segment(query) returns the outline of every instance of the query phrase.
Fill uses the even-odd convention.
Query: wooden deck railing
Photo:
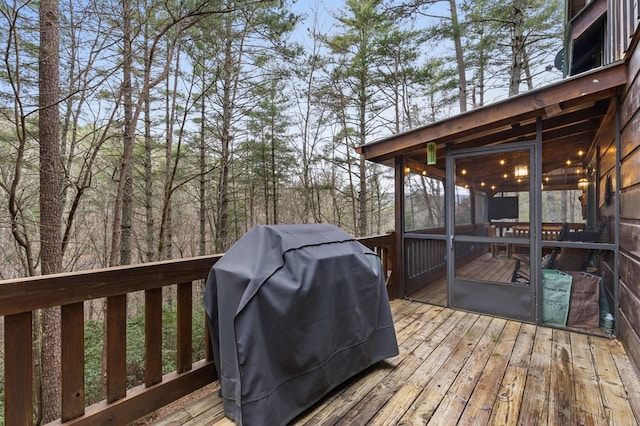
[[[214,255],[194,258],[35,277],[0,281],[0,316],[4,316],[4,372],[5,407],[4,420],[6,425],[23,425],[32,424],[34,399],[33,386],[33,320],[38,309],[61,307],[61,357],[62,418],[52,424],[78,425],[101,424],[125,424],[152,412],[216,380],[216,372],[210,351],[203,360],[192,361],[192,318],[193,306],[192,289],[195,283],[206,278],[211,267],[222,255]],[[106,297],[106,347],[105,351],[106,399],[87,407],[85,402],[84,371],[85,349],[84,344],[85,302]],[[144,290],[145,328],[145,384],[127,390],[125,338],[127,315],[127,295]],[[177,284],[177,324],[176,371],[163,375],[161,339],[162,327],[162,287]],[[362,243],[380,254],[388,278],[392,277],[393,235],[388,235],[359,239]]]
[[[382,268],[386,278],[387,291],[391,298],[395,293],[396,287],[401,285],[401,274],[394,274],[393,267],[396,254],[394,246],[394,233],[391,232],[386,234],[375,236],[360,238],[358,240],[373,251],[380,257],[382,264]]]

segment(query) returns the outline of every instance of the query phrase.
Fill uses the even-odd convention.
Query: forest
[[[3,52],[0,81],[0,280],[225,252],[250,227],[260,224],[332,222],[356,237],[384,233],[393,227],[393,181],[389,170],[364,161],[354,149],[374,140],[433,122],[550,83],[564,75],[555,60],[564,43],[564,3],[560,0],[347,0],[340,2],[313,0],[70,0],[0,0],[0,43]],[[43,348],[56,322],[56,313],[42,312]],[[87,340],[100,340],[101,324],[87,323]],[[130,300],[132,324],[139,320],[135,302]],[[439,185],[430,181],[429,186],[439,198]],[[100,381],[95,365],[86,369]],[[89,320],[100,321],[99,308]],[[135,336],[127,342],[136,348]]]
[[[258,224],[330,222],[359,237],[389,231],[393,194],[389,171],[363,161],[353,149],[357,146],[528,90],[562,76],[552,63],[562,44],[563,6],[559,0],[407,1],[347,0],[341,4],[306,1],[221,1],[147,2],[91,0],[54,3],[55,14],[42,15],[47,1],[0,2],[3,31],[0,38],[4,53],[0,78],[0,237],[2,252],[1,279],[223,252],[251,226]],[[55,40],[45,46],[44,18],[57,22]],[[46,241],[55,240],[53,269],[49,265]],[[54,137],[48,145],[41,139]]]

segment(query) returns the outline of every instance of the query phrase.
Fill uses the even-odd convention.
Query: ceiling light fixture
[[[589,183],[588,179],[583,177],[578,180],[578,188],[584,191],[585,190],[588,188],[589,184]]]
[[[520,178],[528,176],[528,166],[526,165],[519,165],[515,167],[515,171],[514,176]]]

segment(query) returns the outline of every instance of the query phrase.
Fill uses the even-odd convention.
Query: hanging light
[[[426,153],[427,159],[427,165],[434,165],[437,163],[436,148],[436,143],[434,142],[428,142],[427,145]]]
[[[515,171],[514,173],[515,177],[519,178],[526,177],[528,174],[528,169],[527,165],[519,165],[515,167]]]
[[[578,180],[578,188],[584,191],[585,190],[588,188],[589,184],[589,182],[587,178],[583,177]]]

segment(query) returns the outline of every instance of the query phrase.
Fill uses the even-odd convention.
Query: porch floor
[[[621,344],[616,340],[559,330],[404,300],[393,300],[391,304],[401,355],[369,368],[340,386],[296,419],[292,424],[300,425],[367,424],[375,425],[462,424],[573,424],[615,424],[632,425],[640,423],[640,382]],[[214,393],[158,421],[155,425],[230,425],[234,423],[224,417],[221,399]]]
[[[514,271],[515,263],[515,259],[504,256],[499,256],[493,257],[490,252],[485,254],[462,266],[456,271],[456,275],[461,278],[475,279],[485,281],[506,282],[510,282]],[[427,302],[433,304],[447,306],[447,277],[443,277],[430,283],[420,290],[419,290],[407,296],[414,300]]]

